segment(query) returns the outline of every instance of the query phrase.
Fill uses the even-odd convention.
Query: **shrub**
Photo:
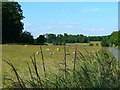
[[[90,42],[89,46],[93,46],[95,44],[91,43]]]
[[[109,47],[109,42],[105,40],[102,40],[101,44],[103,48],[104,47]]]
[[[97,46],[100,44],[96,43],[96,47]]]

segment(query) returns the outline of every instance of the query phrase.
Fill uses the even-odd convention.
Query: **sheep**
[[[39,52],[36,52],[36,54],[39,54]]]
[[[45,49],[48,51],[49,51],[49,49]]]
[[[52,54],[54,55],[56,53],[53,52]]]
[[[23,45],[26,47],[28,45]]]
[[[49,53],[49,55],[52,55],[52,53]]]
[[[75,54],[75,52],[72,53]]]
[[[54,53],[49,53],[49,55],[54,55],[56,53],[52,52]]]
[[[59,47],[58,49],[57,47],[57,51],[60,51]]]

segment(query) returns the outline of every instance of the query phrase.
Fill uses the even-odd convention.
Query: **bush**
[[[58,45],[58,42],[53,42],[53,45]]]
[[[91,43],[90,42],[89,46],[93,46],[95,44]]]
[[[96,43],[96,47],[97,46],[100,44]]]
[[[57,42],[53,42],[53,45],[66,45],[66,43],[64,42],[59,42],[55,41]]]
[[[109,47],[109,42],[105,40],[102,40],[101,44],[103,48],[104,47]]]
[[[62,45],[66,45],[66,42],[63,42]]]

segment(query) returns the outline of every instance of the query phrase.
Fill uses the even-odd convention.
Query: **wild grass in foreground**
[[[36,62],[35,53],[34,56],[30,58],[34,67],[33,69],[30,66],[28,62],[27,63],[29,72],[29,76],[27,79],[21,78],[13,64],[9,61],[3,60],[11,66],[14,72],[17,79],[18,80],[14,80],[10,78],[6,78],[5,76],[4,84],[6,87],[4,88],[119,88],[119,72],[118,61],[112,54],[109,50],[104,48],[97,52],[92,53],[85,56],[79,51],[77,51],[77,45],[76,47],[74,59],[75,60],[67,60],[66,55],[66,49],[64,46],[64,61],[59,64],[59,68],[56,68],[56,72],[45,70],[47,69],[45,65],[43,52],[41,47],[40,47],[42,58],[42,62],[43,68],[40,68],[44,70],[44,75],[41,75],[39,69],[38,70],[39,65],[36,64]],[[9,82],[10,84],[8,85],[7,83]],[[34,69],[34,71],[32,70]]]

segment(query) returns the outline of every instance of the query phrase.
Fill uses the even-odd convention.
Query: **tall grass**
[[[42,64],[44,73],[44,77],[39,73],[38,68],[39,67],[36,63],[35,53],[33,57],[30,57],[33,65],[34,67],[34,71],[32,71],[30,66],[28,62],[27,63],[30,76],[30,78],[26,80],[27,79],[22,79],[19,75],[16,69],[12,63],[3,59],[6,63],[11,66],[14,72],[17,79],[17,81],[15,81],[10,78],[4,80],[8,80],[15,83],[11,83],[11,86],[7,86],[7,85],[8,84],[4,83],[7,87],[8,88],[14,87],[25,88],[119,88],[119,83],[118,83],[120,80],[118,79],[119,77],[119,66],[118,68],[119,61],[113,56],[111,52],[107,49],[102,48],[100,51],[89,54],[86,56],[85,56],[79,51],[77,51],[77,45],[75,51],[75,56],[73,61],[71,60],[67,60],[66,51],[65,45],[64,48],[64,62],[62,63],[63,67],[66,67],[63,69],[57,69],[58,73],[52,72],[52,69],[51,72],[47,72],[46,70],[43,53],[42,48],[40,45],[41,54],[42,58],[40,60],[42,59]],[[20,85],[15,85],[17,83]],[[89,52],[86,50],[85,48],[86,52]]]

